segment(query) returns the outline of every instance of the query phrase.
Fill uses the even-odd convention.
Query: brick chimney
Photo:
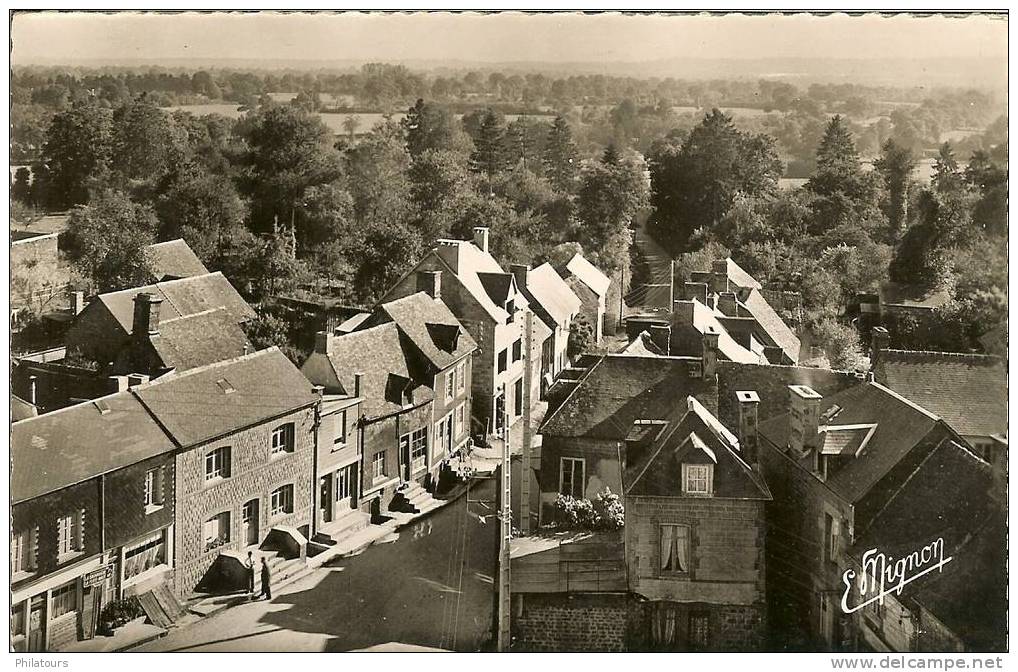
[[[69,295],[72,314],[75,316],[79,314],[84,310],[85,306],[84,291],[71,291]]]
[[[437,270],[433,271],[428,271],[422,270],[417,272],[416,276],[417,286],[417,291],[426,293],[434,299],[441,299],[441,271]]]
[[[320,331],[315,334],[314,352],[327,355],[331,349],[332,343],[335,335],[329,331]]]
[[[134,297],[134,309],[132,333],[135,337],[147,337],[159,334],[160,313],[162,298],[152,293],[142,292]]]
[[[712,379],[716,375],[719,341],[719,333],[715,331],[712,326],[708,326],[703,335],[702,364],[702,374],[704,379]]]
[[[474,227],[473,232],[473,243],[483,252],[489,252],[489,227]]]
[[[759,468],[759,456],[757,428],[759,397],[755,391],[737,391],[736,396],[739,404],[738,415],[738,436],[744,459],[755,468]]]
[[[717,308],[725,315],[731,317],[738,317],[738,307],[736,294],[733,292],[726,291],[718,294],[717,301]]]
[[[358,397],[362,396],[363,388],[363,374],[359,373],[354,373],[354,385],[353,396]]]
[[[30,375],[28,378],[28,402],[33,405],[37,405],[37,385],[38,377],[34,375]]]
[[[812,389],[804,385],[790,385],[791,401],[789,447],[797,457],[804,457],[812,450],[816,449],[819,444],[819,408],[822,396]]]
[[[688,300],[695,300],[705,306],[707,305],[708,285],[707,283],[699,282],[687,282],[684,283],[685,297]]]
[[[671,330],[671,325],[652,324],[648,326],[648,332],[653,343],[667,356],[670,352]]]
[[[873,328],[871,334],[871,350],[870,355],[871,367],[870,369],[877,383],[884,383],[884,378],[883,373],[879,366],[881,362],[883,352],[888,349],[889,343],[889,334],[886,328],[878,326]]]
[[[528,277],[530,269],[530,265],[516,264],[511,264],[510,270],[515,279],[518,288],[522,291],[527,287]]]

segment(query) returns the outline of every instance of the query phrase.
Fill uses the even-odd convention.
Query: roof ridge
[[[179,315],[166,319],[160,320],[160,325],[177,322],[183,320],[203,316],[220,311],[221,311],[225,314],[227,310],[225,306],[217,306],[217,307],[205,309],[199,312],[183,315]]]
[[[934,357],[939,357],[961,359],[973,359],[1003,361],[1003,357],[987,353],[968,353],[944,351],[922,350],[889,349],[881,350],[882,353],[899,353],[905,355],[914,355],[933,358]]]
[[[172,382],[193,375],[206,372],[213,369],[230,365],[268,355],[274,352],[280,352],[278,346],[270,346],[270,347],[250,353],[240,355],[230,359],[223,360],[198,367],[181,372],[173,371],[158,378],[150,381],[141,385],[130,388],[131,390],[144,389],[148,389],[154,386],[167,382]]]
[[[19,426],[24,425],[33,421],[52,417],[62,412],[72,410],[78,409],[87,405],[121,395],[129,396],[130,389],[108,393],[102,396],[83,400],[75,404],[66,406],[18,421]],[[18,397],[27,404],[32,403]]]
[[[170,240],[153,243],[146,246],[148,248],[164,245],[172,243],[182,243],[185,245],[187,245],[186,241],[182,238],[178,237]]]
[[[916,410],[924,414],[935,421],[941,421],[941,418],[923,407],[891,389],[875,381],[867,381],[867,384],[874,386],[883,391]]]

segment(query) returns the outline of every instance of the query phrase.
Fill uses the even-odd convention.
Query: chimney
[[[75,316],[81,313],[85,309],[84,291],[72,291],[70,294],[70,301],[72,313]]]
[[[888,350],[889,342],[889,334],[886,328],[878,326],[873,328],[871,334],[871,350],[870,354],[871,366],[871,370],[877,382],[882,382],[883,378],[883,372],[878,370],[883,351]]]
[[[140,374],[136,373],[134,374],[129,374],[127,377],[128,383],[128,387],[132,387],[146,383],[150,380],[149,375],[145,374]]]
[[[148,292],[142,292],[134,297],[134,312],[132,332],[135,337],[146,337],[159,334],[160,309],[163,298]]]
[[[321,385],[312,385],[312,391],[314,395],[318,397],[323,397],[325,388]]]
[[[695,300],[705,306],[707,305],[708,285],[707,283],[699,282],[684,282],[685,296],[687,300]]]
[[[731,317],[737,317],[738,313],[737,298],[734,292],[727,291],[719,293],[717,300],[717,308],[725,315]]]
[[[660,348],[666,356],[670,353],[671,325],[652,324],[648,326],[649,334],[653,343]]]
[[[111,392],[122,392],[127,390],[129,385],[128,377],[121,375],[109,376],[110,384],[110,388]]]
[[[516,264],[511,264],[510,270],[516,281],[517,286],[521,291],[527,287],[528,276],[530,269],[530,265]]]
[[[416,276],[417,280],[417,291],[426,293],[436,300],[441,298],[441,271],[437,270],[433,271],[422,270],[417,272]]]
[[[358,397],[362,396],[362,388],[363,374],[359,373],[354,373],[354,387],[353,396]]]
[[[812,450],[817,448],[819,444],[819,408],[822,397],[817,392],[805,385],[790,385],[789,389],[791,393],[791,406],[789,446],[797,457],[804,457]]]
[[[489,227],[474,227],[473,232],[473,242],[481,251],[487,253],[489,250]]]
[[[29,386],[28,391],[28,401],[33,405],[37,405],[37,376],[31,374],[28,379]]]
[[[717,363],[717,356],[719,344],[719,333],[715,331],[712,326],[708,326],[703,335],[702,368],[702,374],[704,379],[712,379],[716,375]]]
[[[759,397],[755,391],[737,391],[736,396],[739,404],[738,415],[738,435],[744,458],[753,468],[759,468],[759,456],[757,428]]]
[[[712,293],[720,293],[729,291],[729,279],[727,273],[715,271],[710,275],[710,288]]]
[[[328,331],[318,331],[315,336],[314,353],[327,354],[330,352],[334,336],[332,332]]]

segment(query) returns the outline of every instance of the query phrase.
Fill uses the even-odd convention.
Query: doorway
[[[323,524],[331,523],[333,519],[332,473],[320,478],[320,488],[319,499],[320,519]]]
[[[400,437],[399,450],[399,464],[400,478],[405,482],[411,481],[411,463],[410,434]]]
[[[245,546],[257,545],[259,542],[259,500],[255,499],[249,501],[243,505],[242,514],[242,536]]]
[[[28,626],[28,635],[27,652],[41,652],[45,651],[46,633],[46,594],[44,593],[32,598],[30,606],[30,614]]]

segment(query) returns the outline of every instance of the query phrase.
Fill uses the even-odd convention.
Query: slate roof
[[[483,251],[470,241],[444,239],[437,241],[437,245],[429,254],[439,261],[439,265],[462,285],[494,321],[504,323],[508,316],[504,308],[505,298],[500,301],[492,299],[492,292],[497,297],[508,292],[512,282],[512,274],[506,274],[491,254]],[[515,298],[517,310],[529,306],[521,292]],[[417,265],[407,275],[414,273],[421,265]],[[488,276],[487,285],[482,280],[482,276]],[[491,276],[499,276],[498,280]]]
[[[686,403],[686,396],[693,396],[714,412],[717,404],[717,389],[713,380],[704,380],[698,376],[700,358],[660,357],[643,357],[609,354],[593,365],[560,406],[546,418],[540,430],[542,434],[566,437],[583,437],[624,440],[636,419],[665,419]]]
[[[798,361],[801,345],[800,340],[770,305],[757,289],[739,292],[740,299],[769,338],[773,340],[774,344],[782,348],[785,354],[793,363]]]
[[[377,310],[389,317],[425,357],[436,370],[444,370],[465,356],[477,349],[477,344],[443,302],[435,299],[422,291],[403,298],[379,305]]]
[[[1006,631],[1006,535],[1005,520],[998,505],[989,495],[993,488],[992,468],[956,442],[944,438],[861,533],[850,552],[858,561],[867,550],[875,548],[891,557],[900,558],[940,538],[944,538],[945,556],[953,559],[939,572],[933,572],[907,585],[902,594],[904,599],[914,599],[924,606],[975,650],[998,650]]]
[[[569,320],[578,313],[581,307],[581,301],[568,285],[549,263],[545,263],[529,271],[527,275],[527,285],[524,291],[549,315],[553,322],[550,327],[558,326],[562,327]]]
[[[610,279],[592,264],[582,255],[577,252],[565,266],[568,271],[579,279],[600,297],[606,297],[610,284]]]
[[[208,311],[161,321],[159,334],[150,337],[150,343],[165,367],[183,371],[234,358],[252,350],[243,330],[225,309],[217,308]]]
[[[741,288],[750,288],[758,290],[764,288],[759,282],[737,264],[729,257],[723,260],[725,267],[725,271],[730,281]]]
[[[210,272],[182,238],[150,245],[145,248],[145,254],[148,265],[156,281],[160,281],[205,275]]]
[[[172,373],[131,390],[180,446],[192,446],[294,411],[313,404],[317,398],[311,384],[278,348],[272,347],[258,352],[181,373]]]
[[[255,311],[237,292],[220,271],[199,276],[163,282],[99,295],[96,300],[104,305],[126,333],[131,333],[133,325],[134,299],[139,293],[146,292],[154,294],[163,299],[160,311],[161,321],[222,307],[239,323],[255,317]]]
[[[735,436],[691,396],[687,401],[687,411],[678,422],[664,431],[650,447],[646,457],[627,471],[626,496],[689,497],[682,492],[681,464],[689,461],[713,464],[713,498],[763,499],[768,500],[772,497],[761,475],[747,464],[741,454],[741,448]]]
[[[37,407],[29,402],[24,400],[12,393],[11,396],[11,418],[12,422],[16,422],[33,417],[38,416],[38,411]]]
[[[496,273],[482,272],[477,274],[482,286],[489,297],[496,306],[501,306],[505,304],[509,297],[513,284],[513,275],[505,273]]]
[[[822,399],[820,403],[821,416],[835,405],[841,409],[829,424],[841,426],[848,425],[877,424],[876,428],[860,454],[844,461],[843,466],[827,478],[826,484],[846,501],[855,502],[863,498],[878,481],[918,444],[932,437],[942,438],[951,434],[939,418],[894,392],[876,383],[869,382],[859,384]],[[759,433],[777,447],[787,447],[790,433],[790,415],[786,413],[759,423]]]
[[[718,350],[723,357],[731,361],[745,363],[765,363],[761,356],[752,352],[735,341],[718,319],[716,313],[695,299],[684,303],[692,303],[692,326],[702,335],[709,327],[719,334],[718,345]]]
[[[351,395],[354,391],[354,373],[362,374],[360,395],[364,400],[361,408],[367,417],[379,417],[400,411],[407,402],[403,392],[412,391],[415,405],[434,398],[434,390],[417,382],[406,355],[404,338],[395,322],[387,322],[376,326],[332,337],[328,355],[318,352],[312,353],[301,369],[305,376],[314,383],[325,386],[327,391]]]
[[[11,427],[11,502],[16,503],[31,499],[173,450],[174,444],[140,402],[129,392],[120,392],[15,423]]]
[[[963,436],[989,436],[1007,431],[1007,373],[1004,361],[1000,358],[988,355],[892,350],[881,350],[877,358],[875,376],[883,384],[940,416],[956,431]]]

